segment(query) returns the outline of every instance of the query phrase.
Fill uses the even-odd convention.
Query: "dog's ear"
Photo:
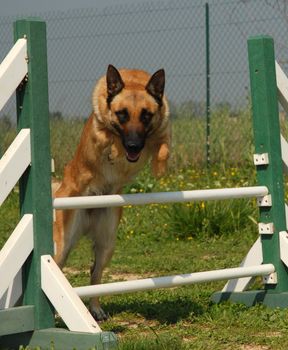
[[[156,71],[151,77],[147,85],[146,86],[146,91],[155,98],[155,99],[160,106],[162,105],[162,100],[164,92],[165,84],[165,73],[164,69],[159,69],[161,70]]]
[[[107,99],[108,105],[116,95],[121,92],[121,91],[124,87],[124,83],[119,72],[114,66],[110,64],[107,69],[106,77],[107,87],[107,91],[108,95]]]

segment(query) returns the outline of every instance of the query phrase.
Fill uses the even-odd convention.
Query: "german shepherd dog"
[[[168,103],[164,95],[165,73],[163,69],[159,70],[151,76],[146,71],[122,69],[118,70],[110,64],[105,75],[97,83],[92,96],[93,111],[84,127],[80,141],[73,158],[65,167],[63,180],[54,193],[55,197],[85,196],[96,195],[119,194],[124,186],[131,181],[151,157],[152,170],[154,175],[158,177],[164,174],[169,156],[170,135]],[[91,236],[94,245],[95,261],[91,271],[91,284],[99,284],[105,267],[111,259],[114,249],[117,228],[122,214],[121,208],[105,208],[101,209],[57,210],[54,225],[55,261],[62,268],[69,252],[81,234],[87,234]],[[90,302],[90,311],[95,319],[102,320],[107,318],[100,306],[99,298],[92,298]]]

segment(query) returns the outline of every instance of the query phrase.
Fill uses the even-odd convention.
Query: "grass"
[[[287,330],[288,325],[287,316],[287,310],[272,310],[262,306],[248,308],[242,305],[235,305],[228,303],[217,305],[211,303],[210,298],[213,293],[223,287],[224,282],[218,282],[164,290],[160,290],[108,297],[102,298],[103,307],[110,315],[110,320],[101,324],[102,329],[114,331],[120,339],[120,349],[246,349],[280,349],[284,349],[288,347]],[[244,232],[238,235],[229,234],[215,237],[206,237],[191,239],[164,238],[161,234],[162,230],[156,216],[153,226],[153,232],[136,232],[119,238],[116,251],[111,264],[105,273],[104,282],[136,278],[144,278],[150,276],[157,276],[237,266],[255,239],[257,234],[244,228]],[[87,266],[91,265],[91,257],[87,253],[90,249],[89,241],[83,239],[70,257],[68,275],[74,285],[81,285],[89,283],[89,274]],[[125,216],[133,219],[137,214],[137,210],[126,209]],[[138,207],[138,214],[150,216],[148,207],[146,211]],[[82,257],[81,265],[86,267],[86,273],[79,266],[79,257]],[[125,229],[122,225],[121,231]]]

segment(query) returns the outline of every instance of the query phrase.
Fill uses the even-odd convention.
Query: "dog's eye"
[[[122,124],[126,123],[129,119],[129,114],[127,110],[128,109],[124,109],[122,110],[116,111],[115,113],[117,117],[120,124]]]
[[[142,109],[140,116],[140,121],[146,126],[150,123],[153,116],[153,113],[148,111],[147,109]]]

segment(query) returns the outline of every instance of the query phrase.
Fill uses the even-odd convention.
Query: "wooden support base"
[[[21,306],[17,307],[7,309],[0,310],[0,345],[1,343],[1,335],[9,335],[15,333],[25,332],[34,330],[34,306]]]
[[[218,303],[228,301],[235,303],[241,303],[246,305],[250,307],[260,303],[272,308],[288,308],[288,292],[278,293],[269,292],[265,290],[254,290],[256,291],[232,292],[218,292],[214,293],[211,299],[214,303]]]
[[[19,349],[19,345],[32,347],[39,347],[43,350],[70,350],[74,349],[81,350],[108,350],[117,349],[117,339],[114,333],[110,332],[101,332],[96,334],[77,332],[72,332],[67,330],[55,328],[50,328],[52,329],[37,330],[30,332],[21,333],[12,335],[0,336],[0,340],[1,348]]]

